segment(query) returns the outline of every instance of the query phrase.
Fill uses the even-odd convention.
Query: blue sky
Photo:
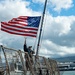
[[[60,13],[58,10],[58,12],[53,10],[55,6],[53,6],[47,3],[48,5],[47,4],[47,9],[52,15],[53,16],[60,16],[58,15],[63,16],[67,15],[65,16],[75,15],[75,8],[74,4],[75,6],[75,1],[73,0],[72,0],[73,2],[72,3],[72,7],[68,9],[61,8],[61,9]],[[30,2],[30,6],[29,6],[32,10],[37,11],[43,11],[44,3],[36,3],[35,1],[35,3],[31,0],[26,0]],[[48,0],[48,1],[49,1],[50,0]],[[38,7],[38,8],[37,9],[37,7]]]
[[[59,57],[70,56],[75,55],[75,0],[48,0],[46,12],[45,17],[44,26],[43,24],[42,38],[41,40],[39,54],[43,56],[47,55],[45,56],[49,57]],[[1,1],[0,4],[0,22],[3,21],[8,21],[14,17],[23,16],[29,16],[42,15],[44,5],[44,1],[46,0],[0,0]],[[0,30],[0,44],[4,45],[4,46],[23,50],[24,38],[23,36],[20,36],[9,34]],[[36,38],[27,37],[27,43],[28,47],[30,45],[34,46]],[[1,29],[1,24],[0,27]]]

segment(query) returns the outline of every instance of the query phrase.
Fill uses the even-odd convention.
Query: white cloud
[[[38,12],[36,12],[29,8],[26,7],[30,5],[29,4],[31,3],[20,0],[4,0],[6,1],[1,1],[0,4],[0,15],[1,13],[0,17],[0,21],[5,21],[9,20],[14,17],[17,17],[21,15],[22,17],[22,15],[25,16],[23,15],[28,16],[26,15],[30,16],[35,15],[40,15],[40,13]]]
[[[4,45],[1,43],[0,41],[0,45]]]
[[[73,5],[73,0],[50,0],[51,3],[54,8],[55,11],[59,11],[60,13],[61,9],[68,9],[72,7]]]
[[[68,16],[70,17],[63,16],[59,16],[54,19],[54,20],[56,24],[55,28],[56,26],[56,29],[55,30],[59,32],[59,35],[68,34],[71,29],[71,26],[72,24],[75,20],[75,16]]]
[[[75,22],[75,16],[62,16],[52,17],[52,16],[48,14],[45,18],[45,21],[43,29],[44,30],[43,33],[43,37],[41,38],[44,38],[43,43],[41,43],[42,47],[41,46],[40,52],[43,56],[45,54],[48,56],[46,57],[51,56],[55,56],[53,55],[60,56],[64,56],[68,55],[75,54],[75,49],[74,45],[75,47],[75,42],[74,44],[75,40],[74,37],[75,39],[74,33],[75,35],[75,24],[74,26]]]
[[[48,6],[49,7],[53,7],[53,10],[59,12],[63,9],[68,9],[72,7],[73,7],[73,0],[47,0]],[[37,2],[41,3],[45,3],[45,0],[33,0],[33,2],[36,2],[39,3]]]
[[[72,48],[72,47],[61,46],[56,44],[51,41],[47,40],[44,40],[42,44],[42,47],[40,49],[40,55],[45,55],[46,53],[47,57],[51,57],[49,56],[54,57],[56,54],[56,58],[58,56],[64,56],[72,54],[75,54],[75,47]]]
[[[49,35],[48,36],[53,36],[51,35],[56,36],[60,36],[69,34],[70,30],[71,32],[71,27],[72,25],[75,21],[75,16],[61,16],[53,17],[49,15],[45,17],[46,19],[45,18],[46,22],[45,20],[46,24],[45,22],[46,25],[44,26],[45,30],[44,33],[46,34],[46,36],[48,35],[46,33],[50,32],[49,33],[51,34]],[[49,27],[49,30],[48,29]]]

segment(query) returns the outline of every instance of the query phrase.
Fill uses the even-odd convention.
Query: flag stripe
[[[16,31],[26,33],[30,33],[37,34],[37,32],[29,30],[21,29],[16,28],[12,27],[13,28],[6,26],[2,25],[2,28],[6,28],[6,29],[15,31],[16,33]]]
[[[28,17],[26,16],[20,16],[17,18],[24,19],[28,19]]]
[[[27,36],[36,37],[36,35],[28,34],[24,33],[20,33],[12,31],[2,28],[1,29],[1,30],[7,32],[11,34],[22,35],[23,36]]]
[[[4,29],[11,32],[23,34],[25,32],[20,32],[12,30],[8,30],[8,29],[2,27],[2,29]],[[36,34],[29,33],[25,33],[25,34],[29,34],[36,35]]]
[[[1,25],[5,25],[11,27],[24,29],[33,30],[38,31],[38,28],[32,27],[24,26],[17,24],[12,24],[4,22],[1,22]]]
[[[29,18],[27,17],[22,16],[18,17],[18,19],[27,20]]]
[[[10,20],[10,22],[17,21],[23,22],[27,22],[27,20],[26,19],[18,18],[12,18],[14,19]]]
[[[11,25],[14,24],[18,24],[22,26],[23,24],[23,26],[27,26],[27,23],[23,23],[18,21],[15,21],[11,22],[7,22]]]

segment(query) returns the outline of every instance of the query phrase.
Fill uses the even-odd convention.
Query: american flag
[[[12,34],[20,35],[25,36],[36,37],[37,35],[38,30],[41,17],[42,16],[35,16],[33,17],[29,16],[31,17],[27,16],[19,16],[18,18],[14,18],[11,20],[7,22],[1,22],[1,30],[9,33]]]

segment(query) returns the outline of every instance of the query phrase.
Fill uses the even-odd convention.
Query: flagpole
[[[45,0],[45,3],[43,13],[41,20],[41,24],[40,29],[38,41],[37,45],[36,56],[38,56],[39,47],[40,41],[42,30],[43,24],[45,13],[46,10],[47,0]]]

